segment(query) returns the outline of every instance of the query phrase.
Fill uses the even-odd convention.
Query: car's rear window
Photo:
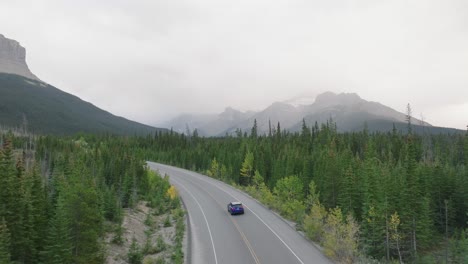
[[[238,205],[234,205],[231,207],[238,208],[242,208],[242,205],[240,205],[236,204]]]

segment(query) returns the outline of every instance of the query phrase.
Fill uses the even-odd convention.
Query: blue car
[[[227,206],[227,208],[228,212],[232,215],[237,214],[244,214],[244,210],[243,206],[241,202],[230,202]]]

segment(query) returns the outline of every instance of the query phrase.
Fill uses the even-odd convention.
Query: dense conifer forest
[[[121,233],[122,209],[134,207],[139,200],[148,201],[149,206],[156,207],[169,202],[166,193],[170,186],[167,180],[147,171],[144,160],[139,158],[129,139],[121,137],[105,136],[78,136],[71,138],[49,136],[36,138],[15,136],[11,133],[0,134],[0,264],[13,263],[104,263],[106,254],[103,243],[104,232],[115,231],[117,240]],[[113,227],[116,230],[105,230]]]
[[[304,123],[300,133],[283,132],[279,123],[266,135],[258,135],[255,124],[249,133],[238,131],[236,136],[217,138],[200,138],[195,130],[188,135],[158,132],[144,137],[125,137],[82,135],[71,137],[44,136],[36,138],[0,134],[0,263],[103,263],[105,253],[102,247],[102,236],[107,223],[119,224],[122,220],[122,209],[134,206],[140,200],[147,200],[153,207],[167,202],[165,195],[169,187],[167,179],[150,177],[143,161],[152,160],[198,171],[241,188],[271,208],[297,223],[297,228],[314,241],[322,246],[326,255],[341,263],[372,262],[441,263],[468,263],[468,134],[412,134],[410,122],[407,130],[384,133],[356,132],[338,134],[335,123],[331,122],[310,127]]]
[[[210,138],[200,138],[195,131],[189,136],[172,133],[156,134],[153,138],[139,139],[138,145],[146,154],[146,158],[205,173],[213,177],[241,187],[270,207],[277,210],[284,216],[297,222],[299,227],[312,239],[323,246],[326,254],[332,258],[344,262],[355,262],[362,257],[379,261],[394,261],[424,263],[468,263],[467,221],[468,217],[468,134],[415,135],[411,131],[410,121],[407,131],[402,132],[395,129],[388,133],[370,133],[366,131],[351,133],[337,133],[335,124],[331,121],[326,124],[309,127],[304,123],[301,133],[290,133],[281,130],[280,123],[266,135],[257,135],[255,124],[248,134],[239,130],[236,137]]]

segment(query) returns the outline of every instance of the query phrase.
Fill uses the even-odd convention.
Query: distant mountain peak
[[[293,105],[288,103],[282,102],[274,102],[268,107],[266,108],[269,109],[282,110],[289,109],[293,109],[297,108]]]
[[[313,97],[309,94],[304,94],[282,102],[276,102],[271,104],[263,110],[256,112],[242,112],[228,106],[222,113],[218,114],[212,122],[199,123],[199,130],[206,136],[222,136],[226,134],[234,134],[237,129],[244,131],[250,131],[255,119],[257,122],[257,127],[260,134],[265,134],[269,132],[271,124],[275,125],[280,122],[282,129],[292,132],[296,132],[302,130],[302,119],[309,126],[315,123],[325,123],[332,119],[337,125],[338,131],[353,131],[362,130],[366,125],[373,131],[390,131],[395,123],[398,128],[406,127],[406,115],[380,103],[365,100],[355,93],[342,93],[326,92]],[[421,122],[417,119],[413,119],[415,124],[422,124],[426,127],[434,131],[430,124]],[[197,116],[192,119],[197,120]]]
[[[304,94],[293,97],[287,100],[283,101],[285,103],[296,107],[300,107],[313,104],[315,101],[316,95],[308,94]]]
[[[234,113],[242,112],[238,110],[233,108],[234,107],[229,106],[228,108],[227,106],[223,112],[224,113],[231,113],[236,112]]]
[[[219,118],[220,118],[232,121],[238,119],[244,115],[244,113],[238,110],[231,107],[227,107],[220,115],[219,113]]]
[[[18,41],[4,37],[4,35],[0,34],[0,73],[6,73],[19,75],[30,79],[39,80],[29,69],[26,63],[26,49],[20,45]]]
[[[316,98],[315,103],[322,104],[347,104],[345,105],[354,104],[364,100],[357,94],[355,93],[342,93],[338,94],[331,92],[324,92],[326,93],[319,94]]]

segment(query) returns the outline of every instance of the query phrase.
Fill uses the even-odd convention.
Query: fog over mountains
[[[0,34],[0,124],[9,127],[20,127],[29,122],[29,128],[38,133],[47,133],[70,134],[80,132],[97,132],[102,133],[109,132],[119,134],[142,134],[166,130],[138,123],[112,114],[101,109],[70,94],[64,92],[40,80],[30,71],[26,61],[26,50],[15,40],[9,39]],[[170,128],[179,133],[192,133],[196,128],[200,136],[216,136],[235,135],[238,130],[249,133],[255,121],[257,122],[257,131],[261,134],[268,134],[271,129],[280,126],[281,130],[287,130],[291,132],[301,131],[303,119],[307,126],[320,125],[331,120],[336,123],[338,132],[357,131],[366,128],[370,131],[391,131],[395,126],[398,130],[406,131],[406,114],[397,111],[380,103],[365,100],[355,93],[346,93],[336,94],[332,92],[326,92],[313,98],[305,96],[301,96],[282,102],[276,102],[260,111],[251,111],[243,112],[230,107],[218,114],[183,114],[160,126]],[[413,118],[414,131],[419,132],[437,133],[444,132],[460,132],[460,130],[445,128],[441,128]]]
[[[249,133],[256,119],[259,134],[269,134],[270,127],[276,128],[279,122],[281,129],[292,132],[301,131],[303,119],[307,126],[320,125],[331,120],[337,124],[337,130],[341,132],[362,130],[366,127],[371,131],[391,131],[394,126],[399,130],[406,130],[407,123],[405,114],[397,111],[380,103],[365,100],[355,93],[344,93],[336,94],[332,92],[326,92],[317,96],[311,104],[300,104],[311,100],[304,98],[297,98],[283,102],[275,102],[263,110],[256,112],[250,111],[244,112],[228,107],[223,113],[209,115],[183,114],[167,122],[164,126],[170,128],[179,133],[185,133],[196,129],[201,136],[215,136],[234,135],[237,129]],[[418,119],[411,118],[416,132],[424,130],[431,133],[446,132],[450,131],[457,132],[453,129],[440,128]]]

